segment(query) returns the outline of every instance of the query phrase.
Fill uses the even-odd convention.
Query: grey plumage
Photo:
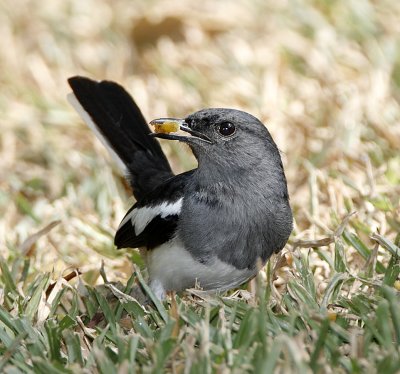
[[[292,229],[292,213],[289,205],[286,181],[279,151],[267,129],[260,121],[248,113],[229,109],[206,109],[189,116],[187,121],[192,123],[192,128],[208,136],[212,140],[212,144],[194,139],[188,142],[198,161],[198,166],[186,187],[181,215],[177,230],[186,248],[196,258],[205,264],[215,254],[221,260],[241,269],[248,268],[255,268],[258,258],[264,263],[273,253],[281,250],[286,243]],[[232,137],[226,138],[219,135],[214,126],[224,121],[235,123],[236,131]]]

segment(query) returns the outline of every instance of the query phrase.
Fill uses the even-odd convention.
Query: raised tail
[[[132,98],[123,87],[112,81],[102,81],[98,82],[84,77],[77,76],[68,79],[68,82],[74,92],[68,95],[68,100],[88,126],[92,129],[101,142],[105,145],[124,173],[132,187],[134,195],[138,201],[159,184],[174,175],[157,139],[148,135],[151,131],[138,107]]]

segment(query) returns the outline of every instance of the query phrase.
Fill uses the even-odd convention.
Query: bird
[[[67,80],[73,92],[67,97],[73,107],[106,147],[121,168],[131,188],[136,202],[127,212],[116,231],[114,243],[117,248],[139,248],[147,266],[149,287],[158,299],[163,300],[170,291],[180,292],[196,286],[207,292],[220,293],[238,287],[255,277],[273,253],[277,253],[284,248],[292,231],[293,219],[285,174],[279,150],[266,126],[253,115],[236,109],[218,108],[202,109],[183,118],[158,118],[149,123],[154,126],[171,126],[179,131],[152,132],[141,111],[129,93],[118,83],[106,80],[98,81],[75,75]],[[174,140],[187,144],[197,161],[197,168],[178,174],[174,174],[158,139]]]

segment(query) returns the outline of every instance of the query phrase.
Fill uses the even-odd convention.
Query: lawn
[[[3,0],[0,5],[0,130],[0,372],[11,373],[270,373],[400,373],[400,2],[363,0],[213,1],[110,0],[98,1]],[[240,108],[264,120],[282,153],[295,221],[293,233],[284,250],[270,259],[253,284],[219,295],[207,295],[195,290],[170,295],[163,304],[153,297],[146,284],[146,270],[137,250],[115,250],[112,236],[133,200],[121,175],[104,148],[67,103],[67,78],[77,74],[118,81],[132,94],[148,120],[165,116],[181,117],[204,107]],[[195,167],[195,160],[184,145],[161,143],[176,173]],[[137,292],[139,285],[153,302],[145,306]]]

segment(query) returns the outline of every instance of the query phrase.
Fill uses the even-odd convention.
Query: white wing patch
[[[159,205],[150,207],[142,207],[133,209],[123,220],[120,224],[118,229],[124,225],[130,220],[135,231],[136,236],[140,235],[144,230],[149,223],[157,216],[164,218],[171,215],[179,215],[182,206],[183,198],[181,198],[175,202],[165,202]]]
[[[67,99],[72,106],[76,111],[81,118],[94,133],[99,140],[104,145],[119,168],[125,176],[128,175],[128,170],[123,161],[119,158],[117,154],[112,148],[104,136],[102,135],[97,126],[89,115],[82,106],[76,97],[72,92],[67,95]]]

